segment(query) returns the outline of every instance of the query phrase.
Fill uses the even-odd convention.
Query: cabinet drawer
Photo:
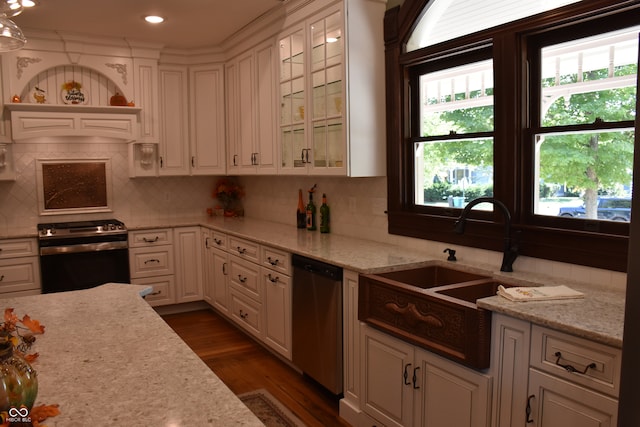
[[[291,271],[290,254],[287,252],[265,246],[261,246],[261,255],[262,265],[266,267],[282,273],[287,275],[291,275]]]
[[[129,232],[129,247],[134,247],[155,246],[171,244],[173,242],[172,238],[173,234],[171,229],[153,229],[151,230],[141,230]]]
[[[17,258],[6,260],[0,260],[0,293],[17,292],[31,290],[40,290],[40,274],[38,261],[38,257],[26,257],[24,258]]]
[[[152,286],[154,290],[149,294],[143,298],[152,306],[157,306],[175,303],[174,291],[175,287],[174,281],[175,282],[173,274],[166,276],[162,276],[145,278],[131,279],[132,284]]]
[[[224,233],[215,230],[211,230],[210,235],[209,242],[207,246],[209,248],[216,248],[226,250],[228,246],[228,236]]]
[[[36,239],[11,239],[0,241],[0,259],[34,256],[38,256],[38,245]]]
[[[619,392],[619,387],[621,367],[621,350],[560,332],[535,325],[532,327],[531,365],[541,370],[612,396],[617,397]]]
[[[228,240],[228,249],[231,254],[237,255],[244,259],[257,263],[260,263],[259,256],[260,256],[259,249],[259,244],[243,239],[231,236]]]
[[[229,271],[230,283],[235,286],[248,296],[260,301],[262,297],[262,288],[260,285],[260,267],[257,265],[240,258],[234,255],[231,255],[229,261]]]
[[[255,336],[260,337],[262,329],[262,305],[255,301],[238,292],[232,288],[230,292],[231,306],[231,318],[238,324]]]
[[[131,276],[133,278],[150,277],[164,275],[170,275],[174,274],[174,267],[173,246],[164,245],[166,246],[134,248],[130,248],[129,253]]]

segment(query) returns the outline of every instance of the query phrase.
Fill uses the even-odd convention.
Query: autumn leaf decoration
[[[35,335],[44,333],[45,327],[37,320],[33,319],[28,315],[24,315],[21,320],[14,312],[14,308],[6,308],[4,312],[4,321],[0,323],[0,335],[6,335],[17,351],[22,354],[25,359],[29,362],[33,361],[38,357],[38,353],[26,354],[29,350],[35,341]]]
[[[62,85],[62,89],[66,90],[68,92],[72,91],[74,89],[78,90],[82,88],[82,87],[81,83],[77,82],[72,80],[73,81],[66,82]]]

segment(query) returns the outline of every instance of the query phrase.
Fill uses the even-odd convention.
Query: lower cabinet
[[[227,235],[214,230],[203,228],[204,256],[204,279],[203,296],[204,300],[223,314],[228,316],[230,303],[229,290],[229,255],[227,251]]]
[[[131,283],[136,284],[153,286],[153,292],[144,298],[150,305],[155,306],[166,305],[175,303],[175,274],[173,240],[173,234],[172,229],[161,229],[137,230],[129,232],[129,256]]]
[[[41,290],[40,270],[38,252],[38,245],[36,239],[9,239],[5,240],[0,240],[0,297],[9,297],[39,294]]]
[[[281,250],[213,230],[203,231],[205,254],[205,274],[204,299],[222,314],[227,316],[247,332],[287,359],[291,360],[291,277],[290,254]]]
[[[361,345],[362,359],[361,367],[363,384],[361,402],[363,411],[373,419],[387,426],[439,426],[474,427],[487,426],[490,419],[490,403],[491,377],[481,372],[476,371],[390,336],[367,325],[362,325]]]
[[[201,237],[200,226],[194,226],[192,227],[182,227],[174,229],[174,239],[176,262],[176,303],[181,303],[199,301],[203,299],[203,270]]]
[[[621,350],[585,339],[499,314],[493,314],[493,327],[492,370],[495,378],[493,427],[521,426],[542,427],[571,426],[586,426],[613,427],[617,425],[618,396],[621,365]]]

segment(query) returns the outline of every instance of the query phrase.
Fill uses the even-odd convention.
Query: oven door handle
[[[128,248],[128,242],[125,241],[117,242],[101,242],[72,245],[68,245],[45,247],[40,247],[40,255],[50,255],[74,253],[91,252],[111,250],[126,249]]]

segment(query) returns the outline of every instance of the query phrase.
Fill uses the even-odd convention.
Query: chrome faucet
[[[518,248],[516,243],[511,240],[511,216],[507,207],[501,202],[493,198],[485,197],[481,197],[473,200],[468,203],[463,210],[460,216],[456,221],[454,225],[454,231],[459,234],[463,234],[465,229],[466,219],[472,208],[478,204],[483,203],[490,203],[499,208],[502,212],[505,219],[504,238],[503,260],[500,271],[509,272],[513,271],[512,265],[518,255]]]

